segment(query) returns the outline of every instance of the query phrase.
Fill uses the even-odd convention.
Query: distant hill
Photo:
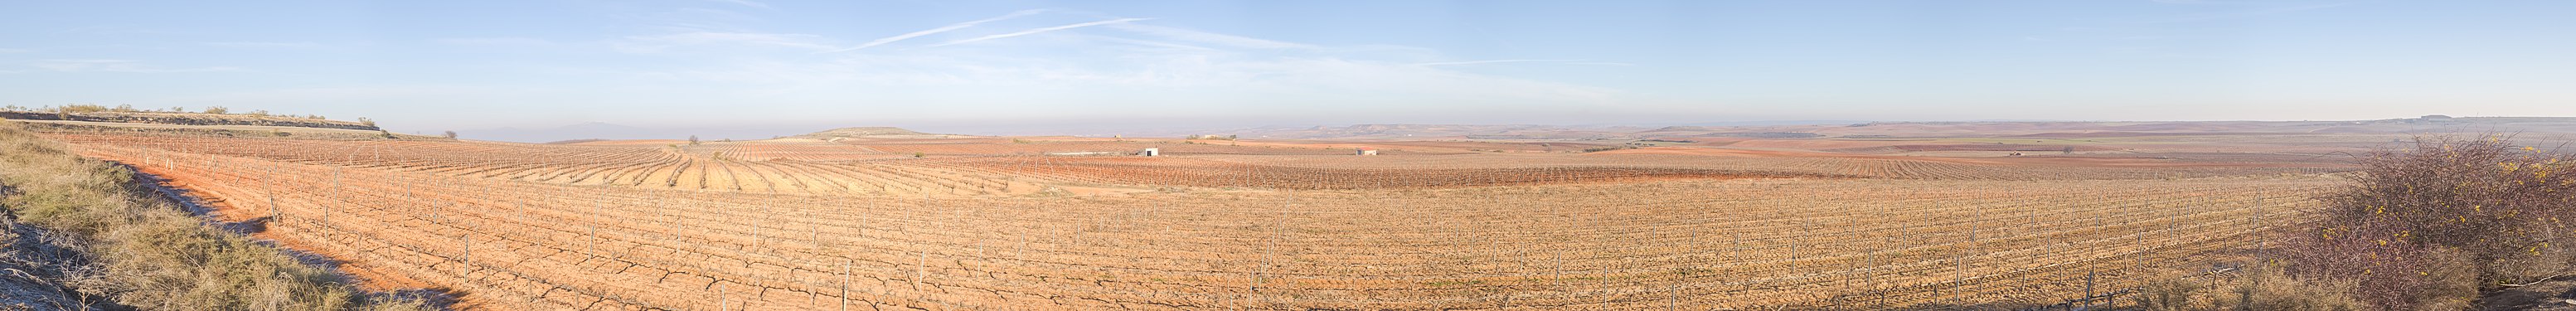
[[[788,138],[800,138],[826,140],[837,138],[918,138],[932,136],[940,137],[957,136],[967,136],[965,135],[937,134],[920,132],[896,127],[846,127],[793,136]]]
[[[1806,132],[1838,137],[1947,137],[1970,136],[1999,137],[2060,138],[2204,135],[2352,134],[2424,134],[2502,132],[2565,133],[2576,130],[2576,118],[2532,117],[2436,117],[2346,121],[2114,121],[2092,122],[2063,121],[2045,122],[1876,122],[1843,126],[1817,127],[1777,127],[1768,130],[1791,132]]]
[[[931,134],[914,131],[897,127],[844,127],[806,134],[798,136],[831,137],[857,137],[891,135],[931,135]]]
[[[19,120],[45,120],[179,125],[209,125],[272,126],[362,130],[374,131],[380,129],[372,123],[295,117],[241,114],[181,113],[165,112],[123,112],[117,111],[68,113],[11,111],[0,111],[0,118]]]
[[[591,142],[610,141],[606,139],[574,139],[570,140],[563,140],[547,142],[542,144],[557,145],[563,145],[584,143]]]
[[[644,139],[683,140],[693,136],[705,141],[735,140],[735,141],[793,137],[802,138],[827,139],[833,135],[848,137],[872,136],[880,138],[899,138],[937,136],[942,134],[927,134],[893,127],[863,127],[836,129],[805,134],[788,134],[806,132],[819,127],[790,124],[770,124],[715,126],[637,126],[600,122],[589,122],[555,127],[527,128],[512,127],[458,130],[461,139],[539,143],[579,140],[635,140]]]
[[[527,129],[510,127],[491,129],[459,130],[460,138],[480,140],[526,142],[532,143],[590,139],[682,139],[692,134],[687,131],[645,128],[598,122],[591,122],[551,128]],[[711,136],[709,140],[717,139]]]
[[[1841,137],[1862,138],[1952,137],[1972,136],[1993,137],[2059,138],[2140,136],[2358,133],[2395,134],[2493,132],[2576,133],[2576,118],[2554,117],[2448,117],[2436,115],[2416,118],[2342,121],[2004,121],[1892,122],[1815,121],[1737,122],[1732,125],[1703,124],[1650,127],[1520,125],[1368,124],[1345,126],[1274,126],[1224,131],[1249,139],[1417,139],[1450,138],[1514,140],[1574,140],[1707,137],[1784,139]]]
[[[1439,137],[1458,137],[1488,139],[1593,139],[1622,138],[1632,136],[1626,131],[1607,128],[1591,128],[1539,125],[1465,125],[1443,124],[1361,124],[1344,127],[1331,127],[1319,126],[1303,128],[1283,127],[1268,127],[1234,131],[1247,138],[1290,139],[1324,139],[1345,138],[1368,139],[1425,139]]]

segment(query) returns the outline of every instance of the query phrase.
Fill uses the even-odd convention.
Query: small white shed
[[[1159,156],[1159,148],[1145,148],[1137,155],[1146,156]]]

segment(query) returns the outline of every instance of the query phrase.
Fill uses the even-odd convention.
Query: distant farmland
[[[2226,135],[2207,142],[2044,139],[2022,148],[1979,139],[1729,138],[1657,147],[1581,153],[1616,141],[1179,140],[1048,137],[869,137],[732,142],[628,141],[528,144],[354,135],[235,136],[183,131],[55,130],[45,134],[89,156],[129,164],[203,201],[220,221],[262,224],[252,234],[337,260],[372,289],[448,289],[464,309],[1205,309],[1616,309],[2015,308],[2044,306],[2225,267],[2264,245],[2263,233],[2318,205],[2311,197],[2345,181],[2333,173],[2349,167],[2323,155],[2390,139],[2381,134],[2275,140]],[[1360,146],[1388,151],[1381,156],[1351,156]],[[1122,155],[1157,147],[1165,157]],[[1115,156],[1048,156],[1099,151]]]

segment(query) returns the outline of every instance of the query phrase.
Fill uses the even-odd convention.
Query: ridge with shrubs
[[[0,122],[0,209],[8,215],[7,253],[0,253],[0,267],[24,266],[48,268],[42,270],[12,269],[5,278],[36,278],[35,286],[14,287],[35,294],[23,300],[0,299],[0,309],[279,310],[432,310],[420,299],[372,297],[353,287],[344,277],[326,269],[305,264],[276,247],[209,226],[199,218],[152,194],[127,167],[74,155],[58,144],[24,130],[13,122]],[[84,304],[76,306],[59,305],[65,300]]]

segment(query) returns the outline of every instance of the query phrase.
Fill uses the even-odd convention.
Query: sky
[[[0,4],[0,105],[125,104],[148,108],[220,106],[347,119],[366,116],[396,131],[531,129],[595,122],[646,128],[818,129],[842,126],[903,126],[938,132],[979,133],[1394,123],[1525,124],[1678,124],[1771,120],[2355,120],[2442,114],[2458,116],[2576,116],[2576,1],[1051,1],[517,0],[513,1],[13,1]]]

